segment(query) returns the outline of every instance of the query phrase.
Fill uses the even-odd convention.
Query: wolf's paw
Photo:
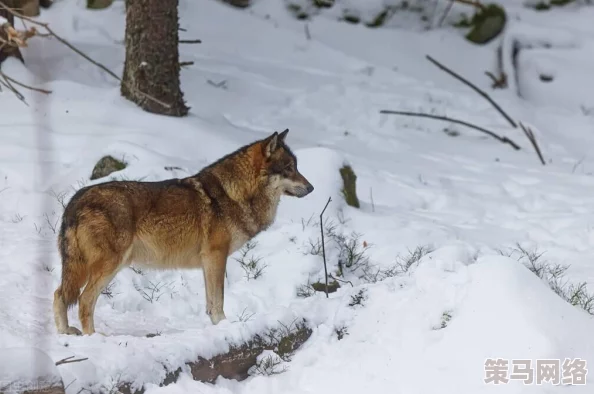
[[[60,332],[60,334],[73,335],[79,336],[82,335],[82,332],[78,329],[74,327],[70,326],[64,330]]]
[[[225,313],[222,311],[220,312],[213,312],[209,314],[211,321],[213,325],[216,325],[221,321],[226,319]]]

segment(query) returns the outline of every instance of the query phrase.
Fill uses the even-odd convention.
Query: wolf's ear
[[[277,149],[278,145],[278,138],[279,136],[276,130],[273,134],[264,141],[264,156],[267,158],[271,156],[273,152]]]
[[[288,127],[287,129],[286,129],[282,132],[279,134],[279,140],[283,142],[284,142],[289,131]]]

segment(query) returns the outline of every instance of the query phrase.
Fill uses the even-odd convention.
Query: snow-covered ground
[[[551,264],[571,265],[564,278],[572,283],[587,282],[589,291],[594,293],[594,159],[590,153],[594,138],[594,7],[574,5],[539,13],[514,0],[502,1],[510,15],[504,45],[509,88],[493,91],[484,72],[495,70],[497,41],[481,47],[467,43],[461,30],[446,26],[428,30],[410,27],[414,12],[401,15],[406,25],[375,29],[336,21],[332,13],[320,15],[307,23],[292,18],[281,0],[258,0],[249,10],[237,10],[215,0],[181,0],[181,37],[203,39],[201,45],[181,45],[181,60],[196,63],[182,70],[182,89],[191,111],[189,117],[178,119],[147,114],[120,96],[117,82],[54,40],[33,39],[24,53],[26,68],[12,58],[2,64],[3,72],[23,82],[51,90],[49,97],[26,92],[29,108],[6,91],[0,93],[0,364],[34,368],[19,348],[35,347],[55,361],[72,356],[89,360],[58,366],[68,394],[88,391],[110,393],[123,381],[143,385],[150,394],[197,393],[310,393],[314,392],[423,394],[442,393],[592,393],[592,384],[571,387],[513,381],[501,385],[485,384],[485,359],[567,359],[581,358],[594,363],[594,321],[591,315],[561,299],[512,255],[501,256],[519,243],[528,250],[540,250]],[[129,164],[116,178],[152,180],[186,176],[237,147],[289,127],[288,142],[299,158],[299,168],[316,189],[305,199],[283,198],[275,225],[257,238],[247,257],[262,258],[263,276],[249,280],[234,254],[229,260],[225,299],[227,320],[213,327],[205,313],[204,285],[201,271],[122,271],[98,303],[95,316],[96,328],[108,336],[75,337],[56,335],[51,306],[61,273],[55,232],[62,209],[61,203],[88,181],[95,162],[107,153],[123,159]],[[175,385],[157,387],[167,373],[196,358],[212,356],[269,327],[290,323],[304,317],[314,332],[280,375],[251,377],[242,382],[220,379],[213,385],[195,382],[185,373]],[[433,250],[405,273],[371,284],[350,275],[335,294],[297,297],[299,287],[323,279],[322,257],[314,250],[319,239],[319,214],[329,196],[333,198],[325,216],[336,234],[359,234],[373,269],[389,269],[419,247]],[[83,51],[121,75],[124,56],[124,6],[121,0],[105,11],[86,11],[83,1],[58,1],[39,17]],[[512,117],[533,127],[547,164],[542,166],[521,129],[513,129],[487,101],[424,59],[427,53],[488,91]],[[512,139],[523,148],[518,151],[472,130],[435,120],[378,114],[383,109],[429,112],[471,121]],[[345,206],[341,194],[338,168],[346,161],[355,169],[361,209]],[[330,238],[327,253],[331,273],[336,271],[339,251]],[[517,74],[510,68],[512,48],[519,47]],[[455,5],[451,20],[468,6]],[[362,305],[348,305],[361,293]],[[76,308],[68,316],[78,325]]]

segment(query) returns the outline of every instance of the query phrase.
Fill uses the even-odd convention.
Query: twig
[[[501,88],[505,88],[507,86],[506,77],[506,76],[503,72],[499,78],[489,71],[485,71],[485,74],[491,79],[493,83],[491,85],[493,89]]]
[[[374,203],[373,196],[372,188],[370,186],[370,197],[372,208],[372,212],[375,212],[375,207]]]
[[[304,29],[306,38],[308,41],[311,40],[311,36],[309,28],[309,24],[307,23],[304,24]]]
[[[438,27],[440,27],[442,26],[445,19],[451,10],[455,1],[456,0],[451,0],[449,4],[447,6],[443,14],[438,23]]]
[[[505,144],[509,144],[516,150],[520,150],[520,146],[510,139],[504,136],[501,136],[493,132],[479,126],[460,120],[443,116],[428,114],[411,112],[403,111],[381,110],[380,113],[387,114],[391,114],[409,116],[430,118],[434,119],[447,121],[463,125],[481,132],[486,134],[492,137]]]
[[[73,360],[74,356],[70,356],[70,357],[65,358],[56,362],[55,365],[58,366],[63,364],[74,363],[84,361],[89,359],[87,358],[78,359],[74,359]]]
[[[194,39],[196,40],[179,40],[178,42],[181,44],[199,44],[203,42],[199,39]]]
[[[50,36],[52,36],[73,51],[84,58],[88,61],[101,69],[127,87],[131,90],[135,91],[146,98],[167,108],[171,108],[172,106],[148,94],[125,82],[118,76],[104,65],[94,60],[90,57],[63,38],[58,35],[50,28],[48,23],[40,22],[25,16],[17,12],[4,4],[4,2],[0,0],[0,8],[4,9],[16,17],[29,22],[33,24],[44,28]]]
[[[326,259],[325,250],[324,234],[323,223],[323,215],[326,209],[331,201],[331,197],[330,196],[324,208],[320,214],[320,220],[321,240],[322,246],[323,258],[325,273],[325,290],[326,296],[328,299],[328,276]]]
[[[439,68],[452,76],[465,84],[474,90],[480,95],[492,104],[499,113],[515,128],[517,128],[517,124],[511,118],[487,93],[476,86],[461,76],[437,61],[427,54],[426,56],[427,59]]]
[[[339,282],[346,283],[350,284],[353,288],[354,286],[352,282],[347,280],[341,279],[335,277],[331,274],[330,273],[329,277],[334,280]]]
[[[45,94],[50,94],[53,92],[48,90],[47,90],[30,86],[22,83],[8,76],[1,71],[0,72],[0,76],[13,83],[24,88],[35,91]]]
[[[180,67],[182,67],[194,65],[194,61],[183,61],[185,62],[180,62]]]
[[[519,121],[520,126],[527,137],[533,146],[542,164],[543,165],[547,165],[546,164],[540,149],[535,136],[533,132],[530,128],[525,126],[520,122]]]

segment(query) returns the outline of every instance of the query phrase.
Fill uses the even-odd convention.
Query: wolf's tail
[[[62,262],[62,276],[61,283],[54,294],[54,301],[53,306],[55,322],[57,329],[59,333],[69,333],[73,328],[69,327],[67,313],[68,308],[76,304],[80,294],[80,290],[85,284],[88,278],[88,268],[82,252],[80,249],[76,235],[76,224],[71,222],[65,213],[63,218],[58,239],[58,244]]]
[[[88,278],[88,268],[86,262],[78,244],[75,226],[69,226],[67,222],[63,220],[59,238],[59,246],[62,262],[62,276],[61,285],[58,289],[65,305],[67,308],[76,304],[80,294],[80,290],[84,285]]]

